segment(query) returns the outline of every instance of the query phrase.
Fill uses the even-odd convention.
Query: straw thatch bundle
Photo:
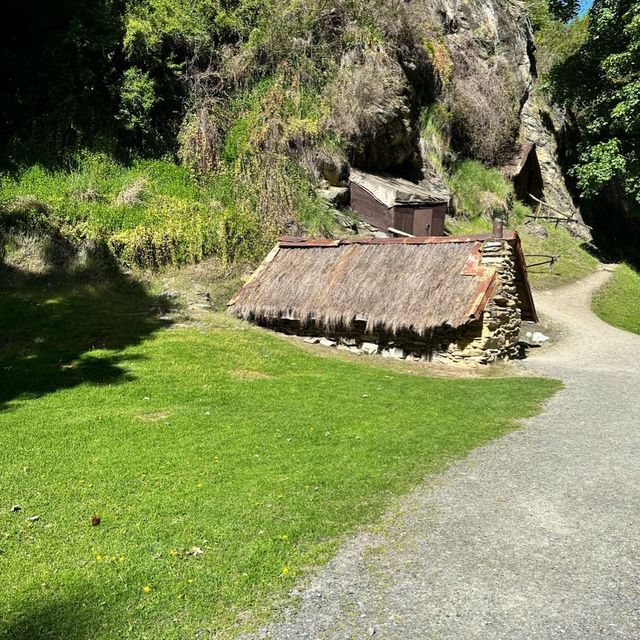
[[[480,266],[480,240],[417,239],[400,240],[323,242],[281,242],[229,304],[231,311],[241,318],[271,324],[282,319],[303,322],[314,321],[328,329],[352,328],[355,321],[365,321],[367,332],[378,330],[389,332],[412,331],[423,335],[435,328],[447,326],[456,328],[480,317],[491,291],[495,278],[495,270]]]

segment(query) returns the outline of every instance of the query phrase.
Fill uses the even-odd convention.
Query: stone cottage
[[[283,333],[304,336],[310,340],[360,353],[433,361],[486,363],[516,355],[522,320],[537,320],[519,237],[516,233],[503,234],[499,232],[494,235],[348,239],[339,240],[284,238],[269,254],[248,281],[228,304],[230,311],[239,317]]]

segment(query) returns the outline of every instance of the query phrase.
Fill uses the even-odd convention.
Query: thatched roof
[[[449,199],[439,184],[434,184],[434,189],[430,188],[428,182],[417,184],[404,179],[386,175],[373,174],[352,170],[350,174],[350,182],[356,184],[366,191],[373,197],[388,208],[396,206],[414,206],[440,204],[447,203]]]
[[[480,317],[493,292],[497,277],[494,269],[480,265],[480,248],[488,236],[466,237],[426,237],[338,240],[319,240],[285,239],[276,246],[247,283],[229,303],[230,310],[241,318],[261,322],[289,319],[304,323],[312,320],[328,328],[351,327],[355,321],[365,321],[368,330],[383,330],[396,333],[405,329],[422,334],[441,326],[458,327]],[[520,246],[517,234],[508,239]],[[529,291],[528,308],[534,309]],[[521,279],[526,285],[526,272]]]

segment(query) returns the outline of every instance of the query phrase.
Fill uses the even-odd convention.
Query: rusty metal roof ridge
[[[496,240],[515,240],[519,235],[514,231],[505,231],[503,238],[495,238],[491,233],[474,235],[452,236],[424,236],[389,238],[339,238],[335,239],[319,238],[287,237],[280,238],[279,247],[333,247],[356,244],[369,245],[407,244],[411,245],[451,243],[469,243]]]

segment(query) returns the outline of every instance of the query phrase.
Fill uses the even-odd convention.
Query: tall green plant
[[[561,102],[575,111],[583,135],[578,162],[574,169],[580,191],[586,197],[594,197],[614,182],[620,184],[630,198],[640,204],[640,45],[640,0],[596,0],[590,13],[587,42],[552,73],[554,95]]]

